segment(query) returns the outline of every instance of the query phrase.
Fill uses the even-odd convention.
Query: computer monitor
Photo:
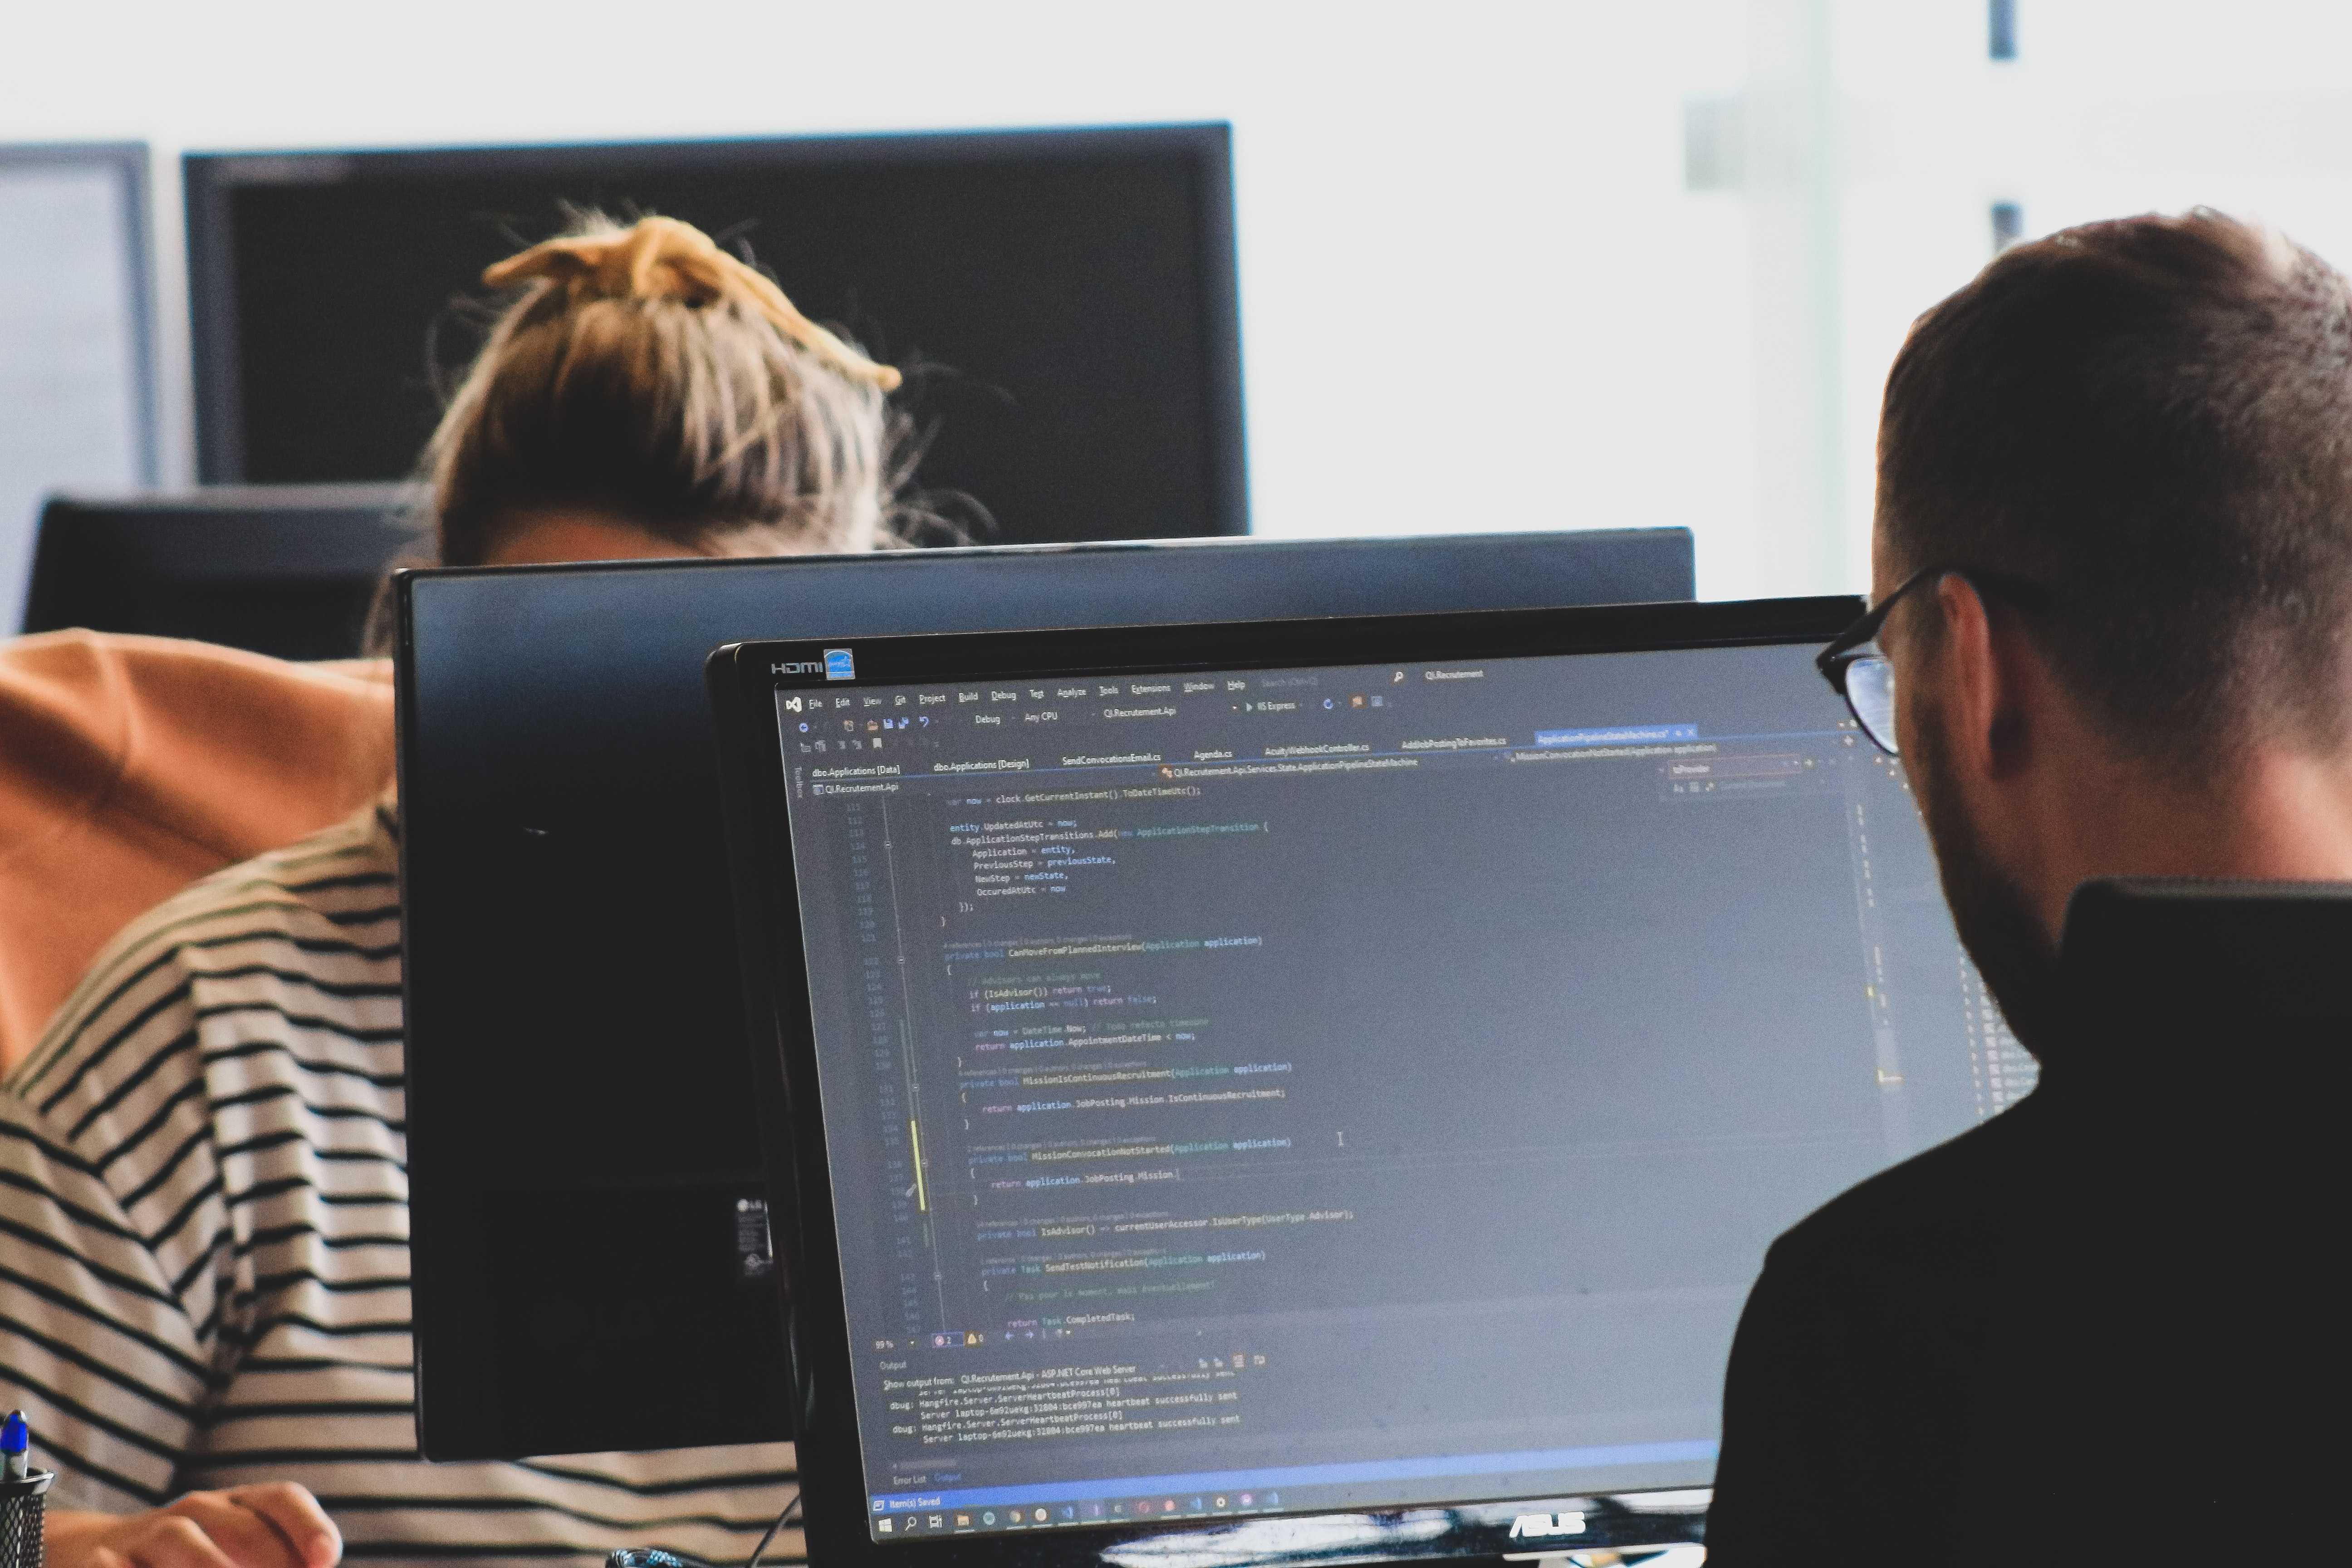
[[[291,660],[341,658],[360,655],[372,606],[386,574],[399,562],[429,551],[413,519],[414,493],[404,487],[382,485],[215,486],[190,491],[54,496],[42,510],[21,628],[29,633],[69,627],[200,639]]]
[[[1811,659],[1861,605],[1831,598],[1175,628],[760,642],[715,655],[710,677],[736,788],[730,802],[767,1112],[789,1126],[796,1164],[775,1172],[806,1405],[801,1449],[810,1557],[828,1563],[1260,1563],[1349,1544],[1349,1560],[1623,1548],[1696,1539],[1717,1448],[1722,1370],[1743,1300],[1771,1237],[1842,1189],[2011,1103],[2032,1078],[1958,947],[1903,774],[1858,733]]]
[[[479,342],[481,313],[452,312],[453,300],[480,297],[484,267],[563,226],[567,207],[594,206],[619,219],[656,211],[745,242],[813,318],[836,324],[911,375],[896,401],[934,434],[915,484],[977,498],[999,526],[980,543],[1247,532],[1229,128],[1195,125],[584,145],[192,155],[185,162],[200,474],[209,481],[388,479],[406,475],[442,407],[436,391]]]
[[[703,659],[721,641],[799,631],[845,635],[1686,597],[1693,588],[1690,535],[1666,530],[1380,541],[1244,541],[893,552],[863,556],[411,573],[396,584],[413,1258],[422,1448],[440,1459],[785,1438],[794,1429],[762,1224],[766,1172],[755,1120]]]
[[[0,249],[0,626],[15,625],[21,610],[34,525],[44,496],[62,489],[118,489],[155,482],[158,455],[147,145],[133,143],[0,144],[0,231],[10,242]]]

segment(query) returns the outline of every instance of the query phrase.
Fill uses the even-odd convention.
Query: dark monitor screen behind
[[[839,635],[1689,598],[1693,559],[1684,530],[1322,542],[1238,542],[924,552],[860,557],[420,573],[401,577],[397,592],[409,1095],[421,1441],[431,1458],[459,1458],[748,1441],[792,1435],[772,1283],[762,1275],[760,1228],[738,1205],[764,1200],[702,661],[722,641],[793,631]]]
[[[292,660],[352,658],[361,652],[366,621],[387,571],[422,548],[407,512],[415,495],[398,485],[232,486],[118,497],[70,495],[51,498],[41,513],[22,628],[29,634],[68,627],[199,639]]]
[[[968,492],[994,515],[997,543],[1246,532],[1229,131],[1221,124],[1128,129],[386,152],[190,156],[185,163],[201,475],[210,482],[389,479],[407,474],[441,407],[434,382],[479,342],[479,326],[452,316],[452,300],[479,295],[483,267],[562,227],[566,205],[622,217],[656,211],[747,242],[803,309],[914,374],[896,401],[937,434],[916,477],[917,488]]]
[[[1505,1544],[1505,1526],[1532,1512],[1551,1550],[1687,1533],[1692,1521],[1613,1517],[1594,1499],[1708,1483],[1731,1331],[1770,1237],[1848,1185],[2000,1110],[2032,1083],[1956,943],[1902,773],[1859,736],[1811,661],[1856,602],[1817,600],[1230,627],[915,639],[756,645],[712,663],[725,742],[759,759],[732,814],[769,955],[748,961],[789,1070],[804,1251],[792,1260],[812,1411],[803,1447],[812,1557],[844,1563],[953,1535],[965,1561],[1192,1561],[1181,1543],[1120,1548],[1146,1524],[1402,1508],[1438,1510],[1412,1554]],[[1201,1560],[1243,1562],[1237,1539],[1217,1536]]]

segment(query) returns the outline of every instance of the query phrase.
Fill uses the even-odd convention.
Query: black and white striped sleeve
[[[739,1560],[798,1489],[790,1444],[507,1463],[424,1464],[415,1451],[397,853],[389,813],[373,813],[198,883],[135,922],[100,956],[33,1054],[0,1091],[0,1401],[25,1405],[43,1458],[59,1472],[55,1505],[121,1512],[160,1505],[186,1489],[289,1480],[310,1488],[342,1529],[350,1560],[442,1568],[459,1561],[600,1562],[613,1545],[661,1543],[719,1560]],[[773,1554],[798,1555],[798,1536],[785,1531]]]
[[[185,1310],[147,1238],[134,1226],[95,1162],[76,1152],[46,1116],[14,1091],[0,1091],[0,1405],[23,1406],[32,1425],[42,1461],[59,1472],[50,1506],[123,1512],[155,1506],[172,1495],[174,1473],[192,1442],[212,1374],[212,1348]]]

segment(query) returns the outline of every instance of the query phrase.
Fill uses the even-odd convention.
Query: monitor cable
[[[617,1548],[605,1556],[605,1568],[726,1568],[725,1564],[663,1547]],[[792,1521],[802,1502],[797,1491],[761,1538],[743,1567],[759,1568],[762,1556],[784,1525]],[[6,1563],[0,1563],[0,1568],[11,1568]]]
[[[788,1502],[755,1546],[745,1564],[745,1568],[759,1568],[764,1552],[786,1523],[791,1521],[801,1508],[802,1495],[796,1490],[794,1497]]]

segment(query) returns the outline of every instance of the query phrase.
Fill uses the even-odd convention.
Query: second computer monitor
[[[1374,541],[1234,542],[891,552],[866,556],[413,573],[397,584],[406,992],[420,1428],[428,1457],[463,1458],[782,1438],[793,1431],[762,1222],[766,1167],[754,1120],[703,659],[720,642],[767,634],[851,635],[1689,598],[1693,578],[1689,533],[1663,530]]]

